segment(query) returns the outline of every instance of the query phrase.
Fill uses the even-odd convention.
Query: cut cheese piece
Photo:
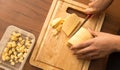
[[[76,34],[75,35],[71,37],[68,41],[68,46],[72,46],[78,44],[87,40],[93,38],[93,37],[89,32],[88,30],[82,27],[76,32]]]
[[[62,25],[61,23],[57,28],[56,26],[56,29],[59,33],[61,31]]]
[[[53,36],[56,36],[58,33],[59,32],[55,29],[53,29],[52,32],[53,32]]]
[[[52,26],[54,28],[58,27],[59,25],[63,24],[64,20],[61,18],[58,18],[54,19],[51,23],[50,21],[50,26]]]
[[[64,31],[67,36],[68,36],[73,32],[80,22],[81,21],[79,17],[75,14],[72,14],[68,15],[65,19],[65,20],[63,24],[62,30]]]

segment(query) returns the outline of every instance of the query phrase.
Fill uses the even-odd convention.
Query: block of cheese
[[[68,37],[75,29],[79,24],[81,20],[80,19],[77,15],[73,13],[74,14],[71,14],[66,17],[62,27],[62,29],[65,33]]]
[[[93,37],[88,30],[82,27],[76,32],[76,34],[71,37],[68,41],[68,44],[66,45],[70,46],[78,44],[87,40],[93,38]]]
[[[62,24],[64,21],[62,18],[57,18],[55,19],[50,22],[50,27],[51,25],[54,29],[55,28]]]

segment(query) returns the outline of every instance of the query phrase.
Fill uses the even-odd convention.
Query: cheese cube
[[[64,21],[62,18],[58,18],[54,19],[51,23],[50,21],[50,26],[52,26],[54,28],[58,27],[61,23],[62,25]]]
[[[15,62],[11,62],[11,65],[15,65]]]

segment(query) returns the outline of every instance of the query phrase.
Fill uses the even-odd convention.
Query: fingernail
[[[86,14],[94,14],[94,11],[96,11],[92,8],[88,8],[85,10]]]
[[[85,11],[86,14],[91,14],[90,8],[87,8]]]

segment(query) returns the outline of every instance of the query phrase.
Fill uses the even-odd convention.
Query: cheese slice
[[[66,17],[62,27],[62,29],[65,33],[68,37],[75,29],[79,24],[81,20],[80,19],[76,14],[71,14]]]
[[[89,32],[88,30],[82,27],[76,32],[76,34],[71,37],[68,41],[68,46],[72,46],[78,44],[87,40],[93,38],[93,37]]]

